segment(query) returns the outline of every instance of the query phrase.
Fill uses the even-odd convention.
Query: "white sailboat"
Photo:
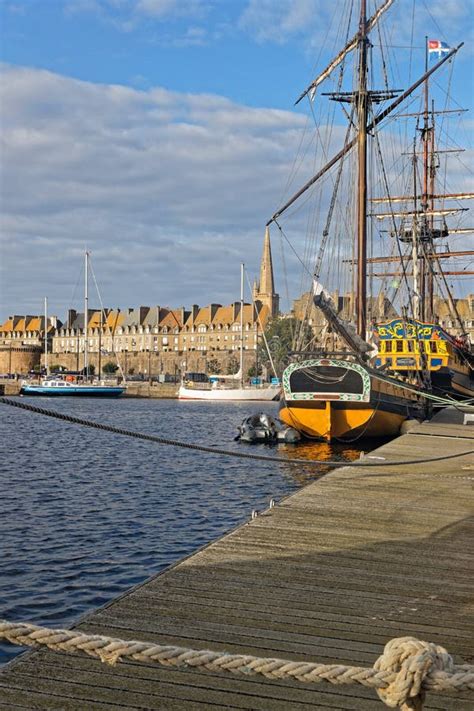
[[[230,401],[266,401],[279,400],[281,389],[280,383],[248,385],[244,384],[243,368],[244,364],[243,352],[244,340],[243,334],[244,326],[243,322],[244,302],[244,264],[241,264],[241,288],[240,311],[240,352],[239,371],[233,375],[209,375],[209,383],[200,383],[195,387],[188,383],[182,383],[179,388],[178,399],[185,400]]]
[[[67,380],[59,376],[51,377],[49,370],[48,343],[48,330],[47,299],[45,299],[45,319],[44,348],[46,377],[38,383],[31,383],[27,381],[23,381],[20,393],[24,395],[43,396],[68,396],[97,397],[119,397],[127,389],[123,386],[111,384],[104,381],[89,379],[89,366],[88,341],[89,337],[88,326],[88,298],[89,253],[86,249],[85,254],[84,310],[84,358],[83,379],[74,381]]]

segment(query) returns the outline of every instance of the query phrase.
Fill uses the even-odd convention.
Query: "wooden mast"
[[[430,199],[429,208],[433,213],[435,202],[435,185],[436,169],[435,146],[435,124],[434,101],[432,102],[429,159],[429,187]],[[428,294],[427,317],[430,321],[434,319],[434,282],[432,273],[430,268],[428,275]],[[430,244],[431,248],[429,256],[431,257],[434,250],[432,243],[432,239],[434,224],[433,216],[431,216],[430,221],[431,234],[430,235],[431,239]],[[434,263],[430,260],[431,265]]]
[[[361,0],[361,4],[358,47],[359,51],[359,64],[357,102],[358,126],[358,191],[357,210],[358,214],[357,227],[357,287],[356,296],[357,330],[359,336],[365,340],[366,336],[366,308],[367,302],[366,281],[367,265],[366,261],[367,255],[367,130],[368,108],[367,75],[367,47],[366,0]]]
[[[433,226],[433,217],[428,221],[427,213],[430,206],[428,198],[429,190],[428,177],[429,179],[429,156],[431,127],[429,125],[428,80],[427,78],[424,83],[424,103],[422,137],[423,145],[423,185],[421,207],[423,212],[421,237],[424,241],[426,256],[430,254],[433,248],[431,236],[431,230]],[[432,317],[430,305],[432,305],[432,299],[429,294],[433,291],[433,278],[429,260],[427,260],[423,254],[420,258],[420,316],[422,320],[431,319]],[[428,66],[428,38],[426,35],[425,40],[425,73],[427,72]],[[428,299],[426,299],[426,292],[428,292]]]

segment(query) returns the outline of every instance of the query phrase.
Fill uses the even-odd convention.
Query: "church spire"
[[[269,228],[268,225],[265,230],[264,244],[260,270],[260,279],[259,290],[261,294],[269,295],[273,295],[274,291],[274,280],[272,262]]]
[[[275,293],[274,286],[274,279],[272,261],[269,227],[267,226],[265,232],[263,251],[260,269],[260,279],[256,295],[255,301],[258,301],[262,305],[268,306],[272,317],[277,316],[279,311],[279,296]]]

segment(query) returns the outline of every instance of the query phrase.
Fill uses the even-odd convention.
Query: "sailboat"
[[[48,353],[47,302],[45,298],[45,359],[46,377],[41,380],[39,384],[23,381],[20,391],[21,395],[54,397],[63,396],[101,397],[116,398],[123,394],[125,390],[124,386],[110,384],[105,381],[95,380],[89,376],[89,363],[88,352],[89,340],[88,317],[89,312],[88,307],[89,295],[88,297],[89,263],[90,254],[86,249],[85,257],[84,302],[84,358],[83,379],[71,380],[56,376],[50,376]]]
[[[375,76],[369,64],[373,48],[368,36],[394,1],[386,0],[368,19],[365,0],[361,0],[357,33],[299,97],[296,103],[307,97],[313,102],[318,88],[338,67],[339,79],[336,91],[329,93],[330,99],[340,104],[349,122],[344,147],[308,181],[266,223],[278,227],[281,216],[334,167],[333,190],[319,247],[311,294],[313,304],[322,314],[339,348],[308,353],[296,350],[293,361],[283,373],[283,396],[280,408],[280,419],[304,435],[331,441],[397,435],[404,420],[411,418],[422,419],[430,415],[432,404],[448,404],[454,396],[472,397],[474,393],[474,362],[466,334],[455,338],[437,324],[429,321],[435,317],[433,306],[433,280],[443,274],[435,244],[437,238],[449,234],[444,217],[457,211],[437,209],[435,183],[437,153],[431,119],[436,113],[428,104],[429,78],[454,57],[462,45],[452,48],[443,47],[434,66],[428,69],[428,41],[424,71],[421,77],[405,90],[389,89],[384,58],[385,89],[369,88],[369,77]],[[413,148],[413,180],[410,195],[371,197],[380,185],[388,189],[386,167],[376,186],[371,180],[368,145],[369,139],[383,161],[378,137],[381,124],[408,100],[413,101],[413,94],[420,87],[424,91],[425,103],[421,125],[416,126],[422,138],[423,187],[418,191],[419,172],[417,148]],[[355,285],[353,318],[342,319],[337,305],[322,282],[322,262],[342,181],[344,160],[355,154],[356,166],[347,184],[355,187],[355,199],[346,205],[355,205],[355,236],[351,260]],[[375,220],[390,219],[395,254],[386,260],[399,263],[395,273],[407,286],[408,302],[397,318],[385,323],[369,323],[367,284],[375,275],[368,273],[368,264],[385,259],[368,255],[370,206],[375,210],[378,203],[386,201],[390,212],[375,215]],[[351,91],[342,91],[344,65],[349,56],[355,54],[356,87]],[[447,195],[455,200],[474,197],[471,193]],[[409,255],[403,255],[403,244],[409,244]],[[435,221],[440,216],[444,221],[440,228]],[[399,202],[406,203],[405,209],[399,210]],[[409,259],[412,273],[405,267]],[[350,233],[347,222],[342,225]]]
[[[266,401],[279,400],[281,389],[280,383],[248,385],[244,383],[244,359],[243,355],[244,345],[244,264],[241,264],[241,287],[240,310],[240,339],[239,350],[240,356],[238,373],[231,375],[210,375],[206,384],[198,383],[195,387],[192,383],[182,382],[178,391],[178,399],[183,400],[230,401]]]

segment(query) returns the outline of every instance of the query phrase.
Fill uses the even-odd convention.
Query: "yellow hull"
[[[389,437],[397,435],[403,422],[410,417],[419,417],[419,396],[398,380],[383,378],[372,375],[362,366],[352,361],[323,358],[290,365],[283,374],[284,398],[281,403],[279,416],[283,422],[308,437],[327,440],[349,440],[364,437]]]
[[[336,410],[336,402],[326,401],[321,403],[322,407],[296,407],[291,404],[284,403],[279,414],[280,419],[288,425],[310,437],[316,437],[330,441],[334,439],[344,439],[361,436],[368,437],[383,437],[394,436],[399,433],[401,425],[408,416],[393,413],[374,408],[369,405],[355,409],[349,405],[341,409],[339,402]]]

